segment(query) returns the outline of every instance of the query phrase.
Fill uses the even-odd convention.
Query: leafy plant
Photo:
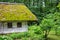
[[[0,40],[13,40],[11,37],[7,36],[0,36]]]

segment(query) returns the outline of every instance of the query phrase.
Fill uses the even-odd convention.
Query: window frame
[[[12,22],[8,22],[7,24],[7,28],[13,28]]]
[[[22,27],[22,23],[21,22],[17,22],[17,28],[21,28]]]

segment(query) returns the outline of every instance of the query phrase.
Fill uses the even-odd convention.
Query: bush
[[[11,37],[7,36],[0,36],[0,40],[13,40]]]
[[[20,39],[19,38],[21,39],[23,37],[27,37],[27,32],[22,32],[20,33],[13,33],[10,35],[9,36],[14,39],[18,39],[16,38]]]
[[[18,33],[7,34],[7,38],[6,36],[2,36],[5,38],[0,38],[1,40],[5,39],[8,40],[9,39],[10,40],[14,39],[15,40],[15,39],[28,40],[42,40],[43,38],[43,34],[41,28],[38,26],[34,25],[29,27],[29,31],[28,32],[24,32]],[[12,38],[13,39],[11,39],[11,38]]]
[[[41,30],[40,26],[32,25],[34,26],[30,26],[29,28],[29,32],[32,32],[38,35],[40,34],[41,35],[42,34],[42,30]]]
[[[28,34],[31,39],[32,40],[42,40],[43,38],[43,33],[40,27],[41,26],[34,25],[30,27],[29,28]]]
[[[60,35],[60,26],[57,30],[57,35]]]

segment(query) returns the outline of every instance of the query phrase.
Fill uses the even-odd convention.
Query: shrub
[[[14,40],[8,36],[0,36],[0,40]]]
[[[1,40],[5,39],[8,40],[9,39],[10,40],[14,39],[15,40],[15,39],[28,40],[42,40],[43,38],[43,34],[41,28],[38,26],[34,25],[29,27],[29,31],[28,32],[24,32],[18,33],[7,34],[7,37],[5,36],[4,35],[2,39],[2,37],[0,38]],[[11,39],[11,38],[12,38],[13,39]]]
[[[32,40],[42,40],[43,38],[43,33],[40,27],[41,26],[32,25],[34,26],[29,27],[29,29],[28,34],[31,39]]]
[[[13,33],[9,36],[12,38],[15,39],[19,38],[17,39],[21,38],[20,39],[23,37],[27,37],[27,34],[29,33],[25,32],[20,32],[22,33]]]
[[[60,26],[57,30],[57,35],[60,35]]]

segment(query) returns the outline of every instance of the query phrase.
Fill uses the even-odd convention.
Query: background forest
[[[36,15],[38,19],[38,22],[36,23],[31,23],[29,27],[29,31],[28,32],[20,33],[15,34],[17,33],[7,34],[2,36],[1,34],[0,39],[1,40],[60,40],[60,0],[0,0],[0,2],[5,2],[18,3],[23,3]]]

